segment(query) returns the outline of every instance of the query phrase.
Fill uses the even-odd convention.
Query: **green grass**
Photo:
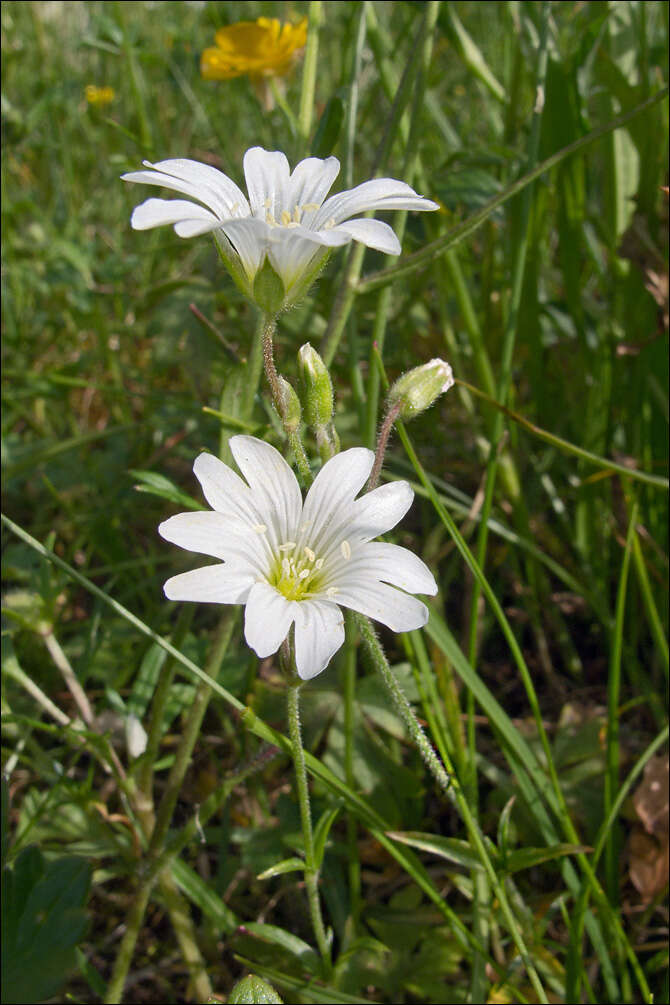
[[[667,3],[448,3],[323,3],[313,99],[298,65],[274,109],[264,110],[247,78],[210,83],[199,78],[198,57],[221,25],[264,15],[295,19],[310,12],[309,3],[6,3],[2,9],[3,611],[3,765],[10,799],[3,839],[11,891],[32,891],[31,909],[12,907],[12,938],[26,938],[25,1000],[37,945],[61,975],[58,1001],[118,1000],[119,954],[127,953],[126,1002],[224,1000],[247,971],[268,979],[286,1002],[667,1001],[667,814],[650,823],[651,783],[667,765],[668,632]],[[404,179],[443,207],[438,214],[394,214],[404,253],[397,261],[356,246],[336,253],[300,307],[279,318],[276,367],[297,385],[297,349],[309,340],[331,364],[341,448],[375,444],[387,381],[436,356],[451,362],[458,385],[391,439],[383,477],[409,479],[416,502],[392,538],[424,557],[441,586],[424,632],[380,636],[393,672],[453,780],[446,794],[437,787],[350,624],[345,646],[324,673],[301,692],[322,907],[332,938],[333,971],[323,977],[299,864],[304,850],[278,662],[259,665],[230,609],[168,603],[161,584],[194,563],[157,537],[158,523],[200,500],[191,467],[202,448],[226,455],[228,437],[244,429],[286,448],[266,383],[251,403],[245,369],[258,317],[224,272],[210,238],[181,241],[168,227],[139,234],[128,225],[132,207],[151,193],[118,180],[145,158],[189,157],[213,163],[240,183],[243,152],[254,145],[284,150],[292,163],[312,153],[341,159],[340,189],[378,174]],[[132,760],[122,730],[130,710],[153,737],[146,756]],[[86,84],[114,87],[115,101],[100,109],[86,104]],[[83,859],[76,891],[53,886],[75,863]]]

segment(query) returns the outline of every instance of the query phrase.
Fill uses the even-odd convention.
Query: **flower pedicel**
[[[147,169],[122,175],[124,181],[155,185],[175,190],[199,202],[151,198],[134,208],[130,223],[137,231],[170,224],[181,238],[212,232],[222,258],[238,287],[271,314],[288,307],[304,294],[325,263],[331,250],[355,240],[390,255],[400,255],[401,245],[391,227],[382,221],[359,217],[368,211],[393,210],[433,211],[439,205],[419,195],[403,181],[385,178],[369,180],[350,190],[326,197],[341,169],[337,158],[308,158],[299,162],[291,173],[286,155],[256,147],[249,149],[244,156],[244,170],[249,199],[231,179],[212,166],[184,158],[144,164]],[[258,284],[266,270],[266,262],[280,282],[270,304],[266,294],[259,296]]]
[[[246,482],[213,455],[202,453],[195,461],[194,472],[213,511],[178,513],[159,526],[161,537],[183,548],[218,558],[222,562],[178,575],[165,582],[165,595],[172,600],[245,605],[245,639],[261,659],[276,652],[295,624],[295,662],[299,676],[306,681],[323,671],[344,640],[343,606],[375,619],[395,631],[409,631],[424,626],[429,616],[426,606],[407,591],[436,595],[436,580],[422,560],[403,547],[371,540],[394,527],[410,507],[414,493],[406,481],[392,481],[356,499],[373,469],[374,454],[366,448],[352,448],[336,455],[321,468],[304,501],[294,472],[275,448],[257,438],[241,435],[230,438],[230,448]]]

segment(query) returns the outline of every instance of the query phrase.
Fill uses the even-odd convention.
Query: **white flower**
[[[345,639],[341,605],[367,615],[398,632],[421,628],[429,618],[426,605],[403,590],[435,595],[438,586],[425,563],[405,548],[371,539],[392,529],[410,507],[414,493],[405,481],[390,482],[356,499],[371,471],[375,455],[369,449],[353,448],[333,456],[320,470],[304,501],[293,471],[275,448],[256,438],[242,435],[230,438],[231,451],[246,482],[213,455],[202,453],[195,461],[194,472],[213,511],[180,513],[159,525],[161,537],[183,548],[218,558],[222,562],[178,575],[165,582],[165,595],[172,600],[245,605],[245,639],[261,659],[276,652],[295,623],[295,654],[298,673],[305,681],[322,672]]]
[[[123,174],[123,180],[160,186],[183,193],[202,205],[181,199],[169,200],[150,198],[134,209],[130,225],[138,231],[172,223],[177,234],[184,239],[211,231],[236,283],[251,296],[254,280],[267,257],[284,285],[287,306],[305,291],[318,272],[332,248],[349,243],[352,239],[388,254],[398,255],[402,248],[392,228],[379,220],[355,218],[371,210],[437,210],[439,205],[418,195],[404,182],[386,178],[372,180],[325,199],[341,167],[337,158],[308,158],[300,162],[291,173],[285,154],[253,147],[244,155],[244,170],[249,200],[233,181],[214,167],[187,159],[173,159],[145,165],[148,170]]]

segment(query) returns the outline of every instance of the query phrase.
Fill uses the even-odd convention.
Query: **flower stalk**
[[[307,142],[311,130],[313,111],[318,57],[319,31],[322,20],[322,0],[311,0],[309,7],[309,18],[307,32],[307,40],[304,60],[299,115],[299,130],[302,140]]]
[[[285,402],[285,396],[274,360],[274,334],[276,330],[276,317],[266,315],[263,333],[263,357],[265,372],[270,386],[275,407],[284,427],[290,446],[295,458],[304,485],[309,486],[313,479],[308,459],[298,432],[294,428],[286,411]]]
[[[305,855],[305,868],[304,873],[311,919],[316,940],[322,959],[326,976],[330,975],[332,966],[329,946],[322,915],[318,887],[319,870],[316,864],[307,777],[301,731],[299,709],[299,680],[293,679],[287,689],[287,712],[289,728],[289,735],[291,740],[301,818]]]

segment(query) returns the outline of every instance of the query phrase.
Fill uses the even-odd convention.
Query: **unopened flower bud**
[[[387,399],[389,407],[399,406],[399,418],[408,420],[419,414],[431,406],[439,396],[449,390],[455,383],[450,365],[441,359],[434,359],[405,373],[391,386]]]
[[[301,418],[301,406],[297,395],[290,383],[281,376],[278,377],[281,398],[280,402],[281,416],[285,428],[289,433],[297,432],[300,426]]]
[[[268,257],[266,257],[261,268],[256,274],[253,283],[253,298],[257,305],[267,314],[274,317],[281,309],[284,303],[285,295],[285,289],[282,280],[271,264]]]
[[[322,359],[308,342],[299,349],[298,362],[301,396],[307,424],[316,429],[326,425],[333,417],[333,390],[330,375]]]
[[[126,717],[125,724],[125,730],[126,746],[129,754],[132,759],[138,758],[145,752],[147,745],[147,734],[142,724],[136,715],[131,713]]]

